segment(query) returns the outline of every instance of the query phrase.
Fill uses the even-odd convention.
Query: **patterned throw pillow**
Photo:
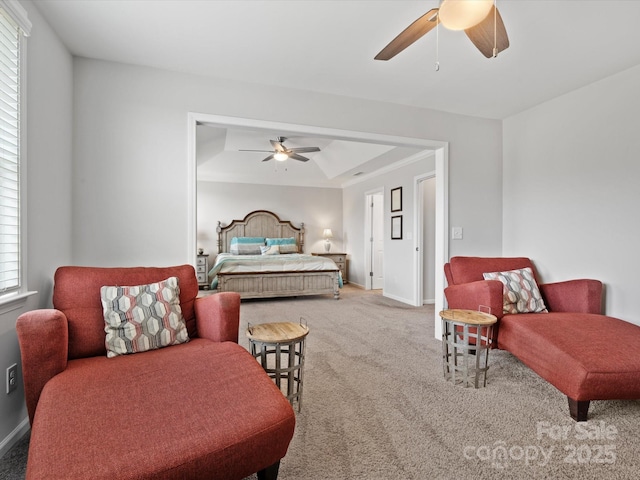
[[[546,313],[547,310],[536,282],[531,268],[527,267],[526,268],[503,272],[482,273],[485,280],[500,280],[503,284],[503,313],[507,314],[524,313]]]
[[[142,352],[188,342],[189,340],[185,321],[180,307],[178,277],[171,277],[161,282],[137,286],[103,286],[100,290],[105,323],[107,357],[111,358],[120,355]]]
[[[236,255],[261,255],[260,247],[265,245],[265,237],[233,237],[230,242],[229,253]]]

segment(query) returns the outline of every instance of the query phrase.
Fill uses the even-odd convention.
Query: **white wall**
[[[164,264],[192,261],[187,243],[187,112],[194,112],[426,139],[450,141],[451,189],[450,203],[452,220],[465,226],[472,242],[458,244],[452,253],[499,253],[501,249],[501,153],[502,143],[500,122],[363,100],[198,77],[154,69],[86,59],[75,59],[74,64],[75,97],[74,168],[74,262],[95,265]]]
[[[28,427],[21,375],[18,390],[10,395],[5,395],[4,380],[6,367],[14,363],[21,365],[18,345],[15,330],[15,323],[18,315],[29,309],[50,306],[53,274],[58,265],[71,263],[72,240],[71,235],[71,178],[72,160],[71,149],[72,127],[72,57],[30,2],[21,2],[33,25],[31,34],[27,42],[27,143],[26,147],[27,163],[27,267],[28,289],[39,291],[39,295],[30,298],[26,305],[20,309],[0,314],[0,371],[2,375],[0,398],[0,456],[18,439],[22,428]]]
[[[324,242],[322,234],[324,228],[331,228],[334,236],[332,240],[332,251],[342,251],[342,190],[334,188],[317,188],[245,184],[234,184],[204,181],[197,181],[197,235],[198,245],[211,255],[210,263],[217,252],[217,239],[216,228],[218,220],[225,226],[235,219],[242,219],[247,214],[255,210],[270,210],[282,220],[290,220],[296,228],[304,221],[305,235],[304,253],[324,252]]]
[[[640,312],[637,301],[640,281],[635,271],[640,264],[638,208],[640,204],[640,141],[638,115],[640,108],[640,65],[504,120],[504,191],[503,242],[505,255],[524,255],[533,258],[544,282],[586,277],[599,279],[606,284],[606,313],[640,325]]]
[[[343,194],[345,248],[349,256],[349,281],[362,286],[366,286],[365,229],[366,194],[374,190],[384,187],[384,281],[383,294],[406,303],[413,304],[413,282],[414,234],[413,230],[414,208],[414,177],[435,170],[435,159],[433,155],[384,174],[373,177],[345,188]],[[403,215],[403,239],[391,240],[391,216]],[[391,213],[390,208],[390,190],[402,186],[402,211]]]

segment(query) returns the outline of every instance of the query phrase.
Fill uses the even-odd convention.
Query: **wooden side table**
[[[482,376],[482,386],[486,386],[489,350],[492,342],[493,326],[497,321],[496,317],[490,314],[471,310],[452,309],[439,312],[442,322],[443,373],[446,380],[450,381],[455,385],[460,385],[467,387],[472,385],[477,389],[480,385],[480,380]]]
[[[348,283],[347,272],[347,254],[345,253],[324,252],[320,253],[312,253],[312,255],[326,257],[331,259],[335,262],[339,269],[341,273],[342,279],[344,284]]]
[[[309,331],[308,326],[289,322],[279,322],[254,325],[249,325],[247,329],[246,334],[250,342],[250,353],[261,362],[262,367],[286,396],[292,406],[297,399],[299,412],[301,410],[303,387],[303,371],[304,367],[306,338]]]

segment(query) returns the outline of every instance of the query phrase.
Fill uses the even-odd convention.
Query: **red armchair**
[[[233,292],[197,298],[198,286],[193,266],[183,266],[162,268],[112,268],[62,267],[56,271],[53,298],[54,309],[33,311],[23,314],[17,321],[27,407],[32,427],[26,479],[240,479],[258,471],[258,478],[276,478],[280,459],[285,455],[294,430],[295,416],[288,402],[251,355],[237,344],[238,336],[240,297]],[[145,352],[106,358],[105,331],[100,292],[102,285],[140,285],[161,281],[173,275],[179,278],[180,304],[190,338],[190,342]]]
[[[602,315],[602,285],[600,281],[585,279],[540,285],[533,263],[527,258],[454,257],[444,266],[448,285],[444,291],[450,308],[477,310],[481,307],[489,307],[498,320],[494,333],[494,346],[508,351],[567,396],[571,416],[578,421],[586,421],[591,400],[627,399],[640,399],[640,357],[629,353],[636,351],[640,338],[640,327],[618,319]],[[498,280],[484,280],[483,273],[509,271],[531,267],[549,313],[529,313],[507,314],[503,313],[503,284]]]

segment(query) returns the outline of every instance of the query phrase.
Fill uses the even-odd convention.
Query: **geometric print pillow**
[[[182,314],[179,299],[178,277],[171,277],[163,281],[147,285],[133,286],[101,286],[101,298],[103,309],[106,335],[105,342],[108,357],[147,351],[188,342],[189,340],[186,324]]]
[[[500,280],[503,284],[503,313],[507,314],[524,313],[546,313],[547,310],[536,282],[531,268],[527,267],[526,268],[503,272],[482,273],[485,280]]]

